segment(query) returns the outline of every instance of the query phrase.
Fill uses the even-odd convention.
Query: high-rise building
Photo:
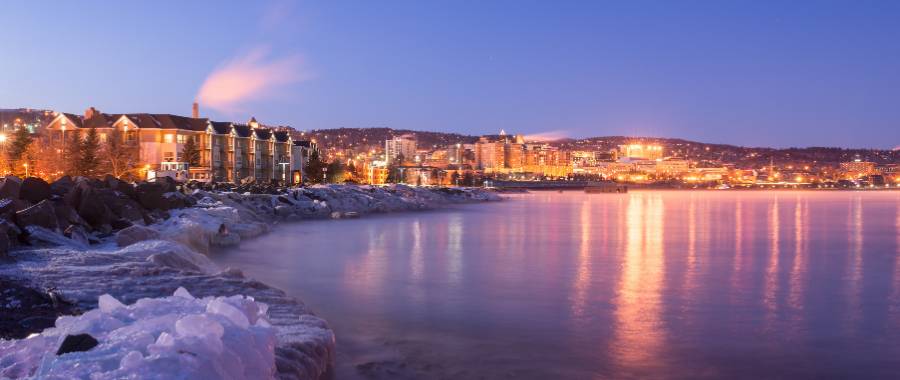
[[[409,161],[413,160],[416,154],[416,141],[414,135],[402,135],[385,141],[385,159],[388,163],[392,163],[395,161]]]
[[[619,147],[623,157],[642,159],[653,160],[659,159],[663,157],[663,150],[662,146],[658,145],[632,144],[628,144],[624,145],[620,145]]]
[[[875,166],[876,166],[874,162],[864,161],[858,159],[853,161],[840,163],[840,171],[846,175],[852,177],[858,177],[875,174],[876,173]]]

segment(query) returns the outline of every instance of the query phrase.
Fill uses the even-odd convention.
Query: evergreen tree
[[[321,159],[318,150],[313,150],[307,162],[305,169],[305,181],[311,183],[322,183],[324,180],[324,176],[326,165]]]
[[[78,174],[89,177],[94,177],[98,175],[100,170],[100,145],[99,136],[95,128],[88,128],[88,132],[82,141],[80,141],[79,155],[76,166]]]
[[[196,167],[200,165],[201,154],[198,145],[197,147],[196,139],[192,136],[188,136],[187,141],[184,143],[182,153],[182,161],[188,163],[189,167]]]
[[[339,183],[343,182],[345,171],[345,167],[340,162],[335,160],[328,164],[326,173],[328,182],[333,183]]]
[[[62,157],[63,161],[61,169],[67,174],[75,176],[83,174],[79,172],[80,168],[79,164],[81,153],[81,139],[79,135],[79,131],[76,130],[71,133],[69,133],[62,149]]]
[[[34,140],[33,139],[30,132],[27,128],[20,127],[14,133],[12,142],[7,150],[8,155],[7,160],[10,172],[21,174],[24,174],[25,170],[24,164],[28,163],[26,154]]]
[[[357,169],[353,161],[349,161],[351,162],[347,165],[346,171],[349,177],[348,180],[355,181],[355,178],[358,177]]]

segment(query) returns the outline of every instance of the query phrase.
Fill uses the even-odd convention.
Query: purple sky
[[[245,121],[252,115],[264,123],[290,125],[300,129],[373,126],[483,134],[505,130],[511,133],[565,135],[573,137],[604,135],[646,135],[745,145],[790,146],[898,147],[900,137],[900,1],[619,1],[466,1],[327,2],[167,1],[139,2],[7,2],[0,8],[0,108],[30,107],[79,112],[92,105],[105,112],[147,112],[189,114],[192,100],[200,97],[202,115],[219,120]]]

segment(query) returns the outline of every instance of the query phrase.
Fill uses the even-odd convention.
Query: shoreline
[[[435,209],[443,205],[501,200],[494,192],[482,189],[444,188],[416,188],[400,185],[381,187],[345,185],[325,185],[288,190],[281,194],[244,194],[195,190],[189,196],[196,201],[193,206],[168,210],[169,218],[144,226],[136,225],[123,229],[96,245],[84,246],[61,235],[53,237],[63,246],[19,249],[11,251],[9,255],[14,262],[0,264],[0,275],[39,289],[56,288],[61,297],[83,310],[95,310],[99,296],[109,294],[128,305],[143,299],[171,296],[177,288],[182,287],[197,297],[245,295],[268,305],[269,319],[276,332],[278,343],[275,347],[277,378],[312,379],[326,376],[333,367],[335,358],[334,334],[325,320],[318,317],[299,300],[289,296],[285,292],[256,280],[245,278],[240,270],[216,267],[206,255],[218,247],[234,246],[250,239],[258,238],[269,232],[272,225],[282,222],[359,216],[368,214]],[[0,354],[8,353],[13,345],[19,341],[2,341]]]

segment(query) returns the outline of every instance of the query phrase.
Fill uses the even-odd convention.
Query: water
[[[511,196],[507,202],[465,206],[432,212],[384,215],[352,220],[306,222],[280,226],[275,232],[215,257],[220,264],[238,268],[301,299],[330,322],[338,337],[338,378],[822,378],[898,378],[900,366],[900,192],[841,192],[635,191],[625,195],[541,192]]]

